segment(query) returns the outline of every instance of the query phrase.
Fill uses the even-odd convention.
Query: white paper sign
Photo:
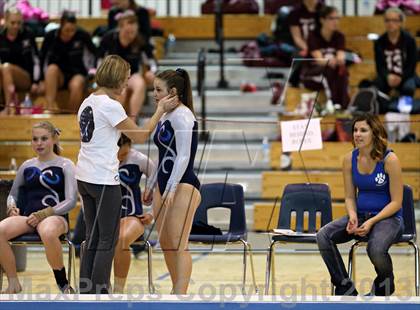
[[[314,150],[323,148],[321,131],[320,122],[320,118],[314,118],[316,119],[311,119],[308,126],[308,120],[281,121],[281,125],[282,147],[283,152],[287,152],[298,151],[302,143],[303,136],[304,138],[303,144],[301,150]],[[305,134],[305,130],[307,126],[309,127]]]

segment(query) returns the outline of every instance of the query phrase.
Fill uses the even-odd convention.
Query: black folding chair
[[[267,256],[266,274],[265,283],[265,294],[269,294],[270,276],[273,283],[272,293],[274,294],[275,290],[275,266],[274,262],[275,250],[275,246],[279,243],[294,243],[317,244],[316,235],[317,230],[328,223],[332,220],[332,213],[330,189],[327,184],[320,184],[301,183],[297,184],[289,184],[285,187],[281,201],[281,205],[277,228],[280,229],[292,229],[291,223],[291,219],[294,214],[297,228],[293,229],[298,233],[306,233],[303,236],[273,235]],[[305,214],[307,214],[308,220],[308,228],[306,232],[304,228]],[[320,227],[317,227],[317,218],[320,218]]]

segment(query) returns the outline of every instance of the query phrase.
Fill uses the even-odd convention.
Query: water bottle
[[[17,170],[17,163],[15,158],[13,157],[12,156],[9,166],[9,170],[13,172],[16,172]]]
[[[268,137],[265,136],[262,141],[263,162],[267,163],[269,162],[270,150],[270,146],[269,142]]]
[[[10,94],[11,92],[11,98],[8,109],[9,115],[18,115],[19,113],[19,104],[17,98],[17,94],[16,94],[14,86],[12,86],[9,89]]]
[[[31,115],[32,113],[32,105],[33,107],[32,101],[29,94],[27,93],[23,102],[21,113],[23,115]]]
[[[174,34],[170,33],[168,36],[166,43],[166,53],[167,55],[174,51],[173,50],[175,46],[176,42],[176,38]]]

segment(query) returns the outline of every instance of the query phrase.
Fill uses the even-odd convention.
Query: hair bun
[[[185,78],[186,71],[185,70],[181,68],[177,68],[175,71],[177,74],[184,78]]]

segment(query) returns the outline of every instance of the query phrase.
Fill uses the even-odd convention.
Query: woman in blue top
[[[395,291],[392,261],[388,251],[390,247],[401,235],[403,231],[402,207],[403,187],[401,165],[396,155],[391,151],[387,149],[387,134],[378,117],[368,114],[364,114],[356,117],[353,123],[353,140],[354,150],[345,156],[343,163],[343,169],[345,192],[345,204],[348,215],[332,222],[321,228],[317,235],[319,249],[330,273],[332,282],[335,286],[335,295],[354,295],[358,294],[345,268],[336,244],[347,242],[355,238],[364,239],[368,242],[367,253],[377,272],[371,291],[371,295],[382,296],[390,295]]]

